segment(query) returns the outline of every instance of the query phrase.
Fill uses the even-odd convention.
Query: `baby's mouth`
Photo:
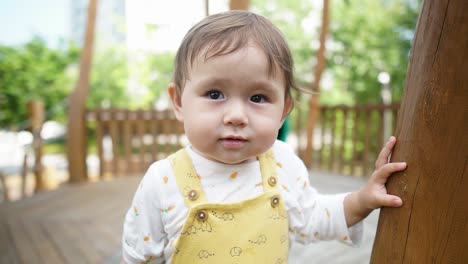
[[[221,139],[222,144],[225,148],[232,149],[237,149],[241,148],[246,144],[247,140],[241,137],[226,137]]]

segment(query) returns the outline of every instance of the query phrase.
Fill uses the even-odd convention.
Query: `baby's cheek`
[[[281,126],[281,123],[277,121],[269,120],[261,122],[258,123],[260,124],[256,125],[256,129],[255,129],[258,135],[262,135],[262,136],[272,139],[270,138],[276,139],[278,132]]]

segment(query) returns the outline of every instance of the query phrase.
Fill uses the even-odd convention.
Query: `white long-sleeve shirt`
[[[123,257],[126,263],[139,263],[150,260],[154,263],[169,263],[177,241],[188,214],[188,209],[176,183],[169,161],[165,159],[152,164],[143,178],[135,194],[131,207],[128,211],[124,222],[123,239]],[[360,244],[363,231],[362,221],[348,229],[344,214],[343,201],[346,194],[328,195],[320,195],[309,183],[309,174],[303,163],[295,154],[290,146],[280,141],[276,141],[273,147],[274,156],[277,163],[278,181],[288,214],[290,230],[290,239],[304,244],[324,240],[338,240],[351,245]],[[225,203],[231,203],[255,197],[263,192],[262,181],[259,162],[255,161],[247,163],[232,165],[225,164],[206,159],[192,150],[190,146],[186,146],[187,150],[200,180],[208,202]]]

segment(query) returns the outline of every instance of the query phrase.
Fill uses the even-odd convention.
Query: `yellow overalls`
[[[287,263],[289,246],[288,225],[288,219],[284,204],[277,184],[276,163],[271,150],[258,157],[260,164],[264,193],[254,198],[234,203],[211,203],[207,201],[198,176],[185,149],[183,149],[168,157],[174,172],[177,184],[183,196],[189,212],[172,256],[172,263],[176,264],[201,263],[231,264],[235,263],[244,264],[274,264]]]

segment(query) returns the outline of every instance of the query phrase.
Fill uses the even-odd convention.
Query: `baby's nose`
[[[225,125],[240,126],[246,126],[248,123],[247,113],[246,110],[247,110],[245,105],[241,103],[232,103],[228,105],[224,115],[224,120],[223,120]]]

